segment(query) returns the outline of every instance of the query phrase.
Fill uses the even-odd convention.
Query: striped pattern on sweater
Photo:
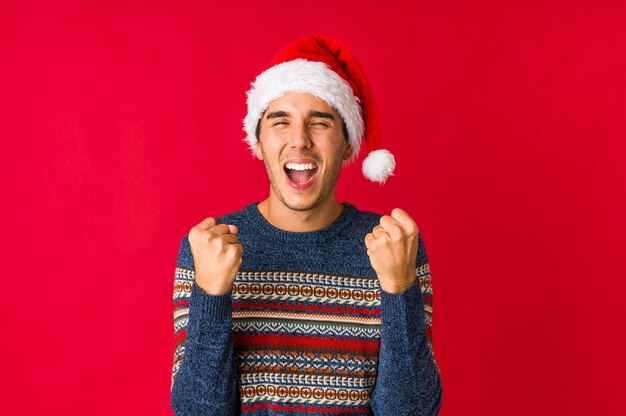
[[[380,332],[380,289],[376,279],[280,271],[239,272],[232,291],[233,307],[233,320],[232,327],[242,410],[255,410],[265,407],[287,411],[295,404],[308,406],[297,411],[323,411],[324,406],[337,405],[367,414],[367,405],[376,380]],[[174,287],[174,320],[176,344],[172,376],[172,384],[184,355],[185,341],[194,271],[177,266]],[[432,304],[432,291],[429,264],[425,263],[416,269],[423,295],[425,314],[424,326],[430,341]]]

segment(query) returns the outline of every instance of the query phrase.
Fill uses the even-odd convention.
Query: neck
[[[329,199],[328,197],[318,205],[310,209],[301,211],[292,209],[286,206],[279,200],[271,195],[265,200],[257,205],[257,207],[262,216],[272,225],[277,228],[287,231],[296,232],[306,232],[319,230],[331,224],[340,216],[344,209],[343,205],[339,203],[334,199],[334,191]]]

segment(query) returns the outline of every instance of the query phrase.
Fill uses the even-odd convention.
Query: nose
[[[291,139],[291,147],[296,149],[305,148],[310,148],[312,144],[309,131],[306,126],[306,123],[302,123],[302,125],[296,127],[292,130]]]

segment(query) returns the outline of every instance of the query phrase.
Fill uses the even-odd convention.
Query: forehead
[[[287,93],[282,96],[270,102],[267,109],[267,112],[277,111],[280,110],[289,112],[289,110],[294,111],[301,110],[305,112],[312,110],[331,112],[338,115],[335,109],[332,107],[325,101],[308,93]]]

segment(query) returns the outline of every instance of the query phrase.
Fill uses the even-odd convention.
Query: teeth
[[[312,163],[287,163],[285,168],[292,170],[311,170],[315,168],[315,165]]]

